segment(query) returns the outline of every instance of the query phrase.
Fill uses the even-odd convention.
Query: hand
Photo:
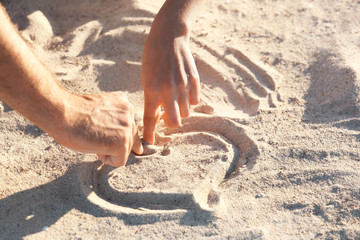
[[[1,24],[0,31],[0,99],[44,130],[58,142],[72,149],[86,152],[97,153],[100,160],[109,165],[117,167],[125,164],[132,149],[136,154],[142,154],[143,150],[134,119],[133,107],[127,100],[126,95],[120,92],[108,93],[97,95],[88,95],[80,96],[72,94],[61,87],[46,68],[40,62],[16,31],[5,11],[0,4],[0,20]]]
[[[144,111],[144,131],[143,136],[144,140],[150,144],[154,144],[154,133],[156,124],[159,120],[160,116],[160,105],[164,108],[165,114],[163,115],[165,123],[167,127],[174,128],[181,125],[181,118],[186,118],[190,115],[189,104],[198,104],[200,95],[200,85],[198,72],[192,55],[189,46],[189,26],[175,16],[179,15],[171,12],[176,12],[177,8],[165,3],[165,4],[155,19],[145,45],[142,61],[142,74],[141,78],[144,91],[145,102]]]
[[[85,152],[97,153],[101,161],[112,166],[117,167],[124,165],[132,149],[136,154],[142,154],[143,150],[134,119],[133,107],[127,100],[126,95],[120,92],[108,93],[97,95],[88,95],[80,96],[72,94],[61,87],[46,68],[40,62],[16,31],[5,11],[0,5],[0,20],[1,24],[0,33],[0,99],[44,130],[58,142],[72,149]]]
[[[65,131],[60,132],[58,136],[56,132],[53,137],[60,143],[70,148],[84,152],[88,152],[97,153],[100,160],[106,164],[116,167],[125,165],[131,150],[138,154],[143,154],[143,149],[142,144],[138,134],[136,125],[134,119],[133,107],[127,100],[126,95],[121,92],[115,92],[98,95],[92,95],[76,96],[72,95],[68,102],[65,112],[69,113],[65,127]]]

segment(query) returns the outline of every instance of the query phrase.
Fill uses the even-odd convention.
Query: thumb
[[[97,154],[98,158],[101,162],[105,163],[107,156],[108,155],[101,154]]]
[[[123,166],[126,164],[129,153],[128,151],[124,150],[123,151],[119,151],[119,154],[115,156],[116,155],[111,155],[97,154],[98,157],[100,161],[101,161],[105,164],[114,167],[118,167]]]
[[[97,154],[99,160],[105,164],[110,166],[114,166],[114,163],[110,155]]]

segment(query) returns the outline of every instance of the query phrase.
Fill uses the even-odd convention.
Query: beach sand
[[[194,26],[191,41],[191,47],[201,79],[201,103],[191,108],[191,117],[183,120],[183,126],[178,129],[167,129],[162,122],[157,126],[156,145],[147,147],[144,156],[130,155],[127,166],[118,168],[102,166],[95,155],[78,153],[61,146],[44,132],[0,101],[0,239],[348,239],[360,239],[360,28],[360,1],[351,0],[337,1],[306,0],[302,1],[232,0],[220,1],[208,0]],[[135,108],[137,124],[142,135],[143,92],[140,80],[142,51],[153,20],[163,1],[127,0],[81,1],[53,0],[13,1],[1,0],[24,39],[65,88],[75,93],[96,93],[114,91],[124,91]]]

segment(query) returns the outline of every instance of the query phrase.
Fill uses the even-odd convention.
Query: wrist
[[[72,148],[68,144],[73,141],[77,138],[80,133],[76,132],[75,130],[79,124],[79,119],[83,118],[91,113],[92,109],[89,109],[89,103],[83,96],[71,93],[59,86],[57,95],[57,99],[55,99],[53,104],[54,108],[53,113],[50,117],[53,123],[46,131],[58,142],[63,145]]]
[[[167,0],[164,4],[155,18],[152,27],[151,31],[166,32],[164,33],[169,34],[174,38],[182,36],[189,37],[191,31],[192,25],[192,20],[189,14],[186,14],[186,10],[185,5],[183,1],[179,1]]]
[[[57,84],[53,78],[54,84],[46,91],[48,92],[39,94],[38,98],[32,98],[38,102],[37,108],[39,112],[35,117],[32,113],[28,118],[45,131],[56,140],[63,139],[66,134],[70,124],[71,124],[71,117],[70,117],[72,110],[73,99],[75,95],[62,88],[61,86]]]

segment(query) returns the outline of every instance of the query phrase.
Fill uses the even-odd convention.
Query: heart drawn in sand
[[[152,154],[141,156],[131,155],[126,166],[118,168],[103,166],[97,161],[90,165],[88,169],[81,169],[79,173],[83,188],[89,201],[100,207],[116,214],[125,214],[139,216],[149,215],[155,217],[178,216],[180,217],[189,212],[203,213],[207,217],[214,215],[214,207],[221,207],[221,196],[216,192],[220,183],[236,173],[244,165],[251,168],[254,164],[259,154],[256,144],[250,139],[241,125],[229,119],[220,117],[202,115],[198,114],[184,120],[181,128],[171,130],[164,128],[161,132],[166,136],[158,139],[158,145],[154,146]]]

